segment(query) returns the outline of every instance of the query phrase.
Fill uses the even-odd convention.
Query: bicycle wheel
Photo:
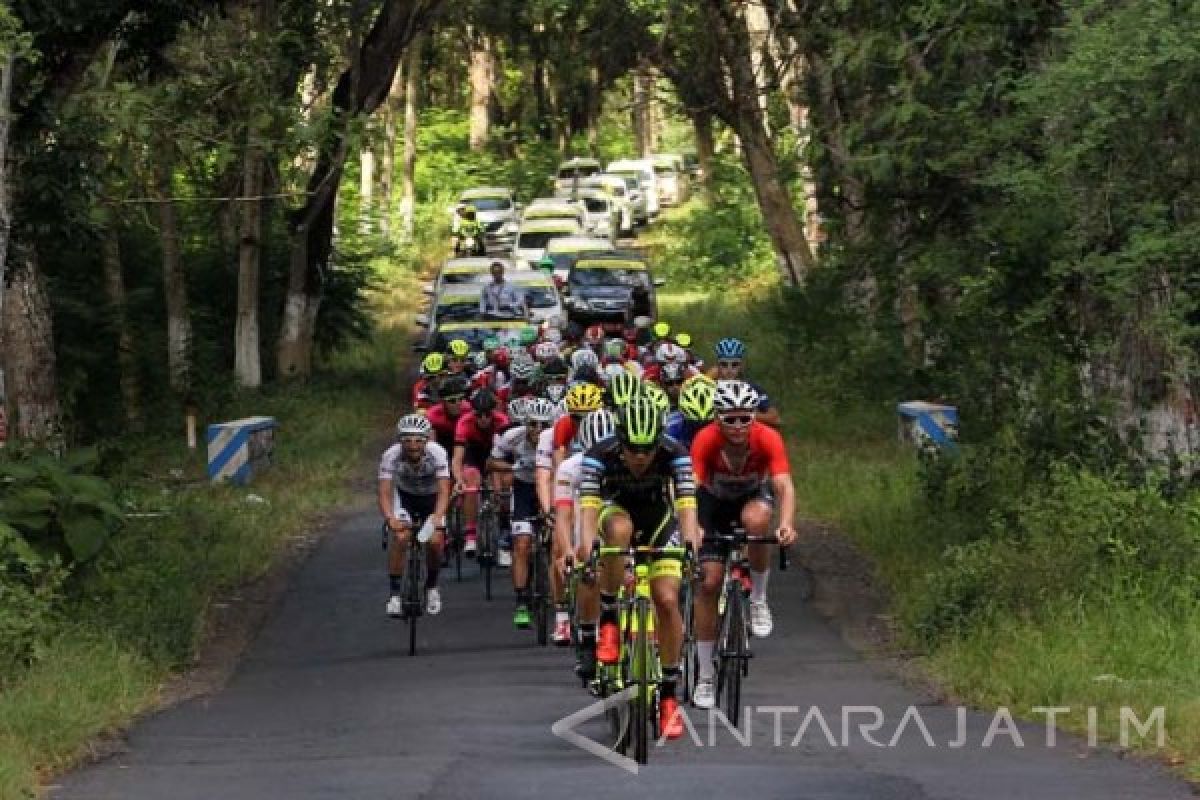
[[[543,538],[540,530],[535,530],[532,556],[533,566],[530,584],[532,588],[532,599],[537,639],[537,643],[542,646],[547,646],[549,638],[549,593],[547,555]]]
[[[726,613],[727,624],[724,628],[725,634],[721,642],[721,650],[720,675],[724,678],[723,683],[718,689],[721,707],[725,710],[726,717],[735,727],[739,724],[740,710],[740,694],[744,663],[746,659],[745,644],[745,614],[743,597],[740,590],[734,589],[729,598]]]
[[[612,749],[623,755],[627,754],[630,737],[630,704],[626,702],[612,704],[605,712]],[[624,690],[624,684],[620,679],[621,665],[599,665],[597,674],[598,694],[604,700]]]
[[[485,592],[485,598],[490,601],[492,597],[492,574],[494,559],[495,535],[494,525],[496,521],[494,515],[490,510],[480,515],[478,526],[478,550],[477,557],[484,582]]]
[[[447,515],[447,543],[453,558],[457,582],[462,582],[462,557],[464,546],[464,534],[461,514],[461,510],[456,504],[452,504]]]
[[[647,764],[653,705],[651,651],[649,636],[649,627],[650,603],[645,597],[639,597],[635,600],[633,615],[637,627],[632,647],[632,656],[634,684],[638,688],[633,697],[632,734],[635,761],[640,764]]]
[[[414,657],[416,650],[416,643],[417,621],[422,612],[421,601],[421,590],[423,581],[422,568],[423,563],[421,546],[414,539],[410,542],[406,575],[406,589],[404,602],[406,615],[408,623],[409,643],[409,655]]]
[[[681,672],[681,679],[684,703],[691,702],[692,694],[699,672],[699,665],[697,648],[694,630],[694,588],[690,581],[685,581],[682,585],[682,598],[681,607],[683,622],[683,637],[680,662]]]

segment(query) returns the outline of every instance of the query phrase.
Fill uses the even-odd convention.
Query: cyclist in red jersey
[[[498,433],[509,426],[508,416],[497,409],[496,395],[488,389],[480,389],[470,400],[471,410],[457,419],[451,468],[451,473],[455,483],[455,492],[464,493],[463,512],[465,539],[464,554],[473,555],[476,549],[476,539],[479,498],[478,494],[482,474]]]
[[[722,573],[724,546],[711,535],[728,532],[738,522],[749,536],[767,536],[776,502],[779,510],[777,536],[784,547],[796,540],[793,525],[795,509],[794,490],[786,449],[778,431],[754,419],[759,399],[753,388],[741,381],[720,381],[716,391],[716,423],[699,430],[690,448],[697,486],[698,516],[705,535],[700,552],[703,574],[695,605],[695,625],[700,673],[693,700],[699,708],[712,708],[715,699],[712,656],[716,635],[718,597],[724,577]],[[773,625],[767,599],[770,547],[760,544],[747,547],[753,585],[750,604],[752,633],[760,638],[770,635]]]

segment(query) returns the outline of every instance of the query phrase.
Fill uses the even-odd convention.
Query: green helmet
[[[655,383],[643,382],[641,386],[640,394],[648,399],[662,415],[670,411],[670,398],[662,388]]]
[[[639,394],[617,409],[617,435],[623,444],[643,447],[657,444],[662,436],[662,414],[649,398]]]
[[[520,343],[526,346],[532,345],[538,341],[539,334],[537,327],[526,327],[521,329],[519,339]]]
[[[702,380],[692,380],[685,383],[680,393],[679,400],[679,408],[686,419],[697,422],[707,422],[712,420],[714,416],[714,402],[715,388],[711,382]]]
[[[489,336],[483,340],[482,345],[483,350],[490,353],[500,347],[499,339],[493,336]]]
[[[552,271],[555,267],[555,263],[553,259],[550,255],[546,254],[536,263],[536,267],[541,270],[547,270]]]
[[[633,396],[638,393],[641,386],[641,379],[626,372],[616,374],[611,378],[607,388],[606,397],[609,405],[615,408],[628,403]]]

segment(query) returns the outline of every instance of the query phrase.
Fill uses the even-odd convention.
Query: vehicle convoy
[[[660,154],[649,157],[657,178],[660,204],[668,206],[674,206],[685,202],[689,193],[689,178],[682,156],[671,154]]]
[[[591,189],[600,190],[609,197],[617,216],[617,232],[621,235],[628,236],[633,235],[635,227],[638,223],[637,215],[629,186],[630,181],[636,186],[636,180],[609,174],[599,174],[586,179],[583,183],[583,190]],[[640,201],[640,190],[636,194]]]
[[[652,219],[657,216],[660,211],[660,188],[658,178],[652,162],[647,159],[624,159],[611,162],[605,168],[606,173],[636,178],[646,204],[645,211],[648,220]]]
[[[568,196],[581,186],[583,180],[602,171],[601,163],[593,158],[576,157],[560,164],[554,176],[552,176],[555,194],[559,196]]]
[[[617,249],[615,243],[608,239],[586,236],[569,236],[552,239],[548,242],[543,259],[549,258],[552,265],[554,279],[560,284],[566,280],[571,265],[575,259],[590,254],[613,252]]]
[[[544,255],[548,242],[556,238],[584,235],[583,225],[573,219],[553,218],[526,220],[521,223],[513,251],[514,264],[518,270],[532,268]]]
[[[589,234],[598,238],[613,240],[617,237],[620,226],[620,213],[610,196],[603,189],[584,189],[578,190],[577,197],[579,202],[584,206],[585,214],[585,229]]]

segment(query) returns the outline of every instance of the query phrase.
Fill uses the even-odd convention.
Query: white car
[[[610,196],[603,189],[581,189],[578,193],[578,198],[585,208],[585,229],[593,236],[612,240],[617,237],[620,224],[620,215]]]
[[[686,201],[688,194],[688,180],[682,156],[671,154],[661,154],[650,157],[659,183],[659,195],[660,203],[664,205],[678,205]]]
[[[515,195],[512,189],[500,187],[478,187],[465,190],[459,195],[458,202],[471,205],[476,209],[477,219],[484,229],[485,243],[488,252],[505,252],[511,247],[520,213],[520,204],[516,202]]]
[[[555,327],[563,327],[567,318],[557,289],[551,276],[543,273],[522,270],[506,275],[506,280],[523,291],[530,311],[529,321],[540,325],[544,324]],[[447,292],[437,298],[433,311],[421,320],[434,325],[444,322],[461,322],[480,319],[478,311],[479,298],[487,281],[453,286],[453,292]]]
[[[522,222],[540,220],[569,219],[576,221],[580,226],[586,229],[587,223],[586,209],[583,203],[578,200],[563,198],[536,198],[531,202],[522,215]]]
[[[660,212],[659,191],[659,184],[653,165],[649,160],[637,159],[627,159],[610,162],[605,169],[606,173],[635,177],[639,183],[639,188],[645,200],[645,211],[648,218],[656,216]]]
[[[526,220],[521,223],[514,246],[514,261],[518,269],[528,269],[542,259],[548,242],[556,238],[571,236],[579,236],[584,233],[582,225],[574,220],[560,218],[556,219]]]
[[[593,158],[576,157],[561,163],[552,178],[556,195],[563,196],[569,195],[585,179],[602,171],[601,163]]]
[[[629,183],[637,184],[636,179],[623,177],[618,175],[600,174],[587,179],[584,183],[585,188],[593,188],[602,190],[609,196],[616,208],[619,218],[618,231],[624,235],[632,235],[637,221],[634,205],[630,197]],[[640,190],[638,194],[640,199]]]

